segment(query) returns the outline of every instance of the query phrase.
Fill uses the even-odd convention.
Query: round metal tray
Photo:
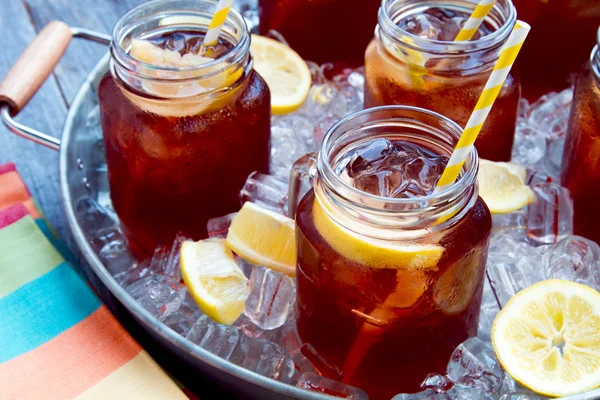
[[[168,328],[137,303],[114,279],[102,263],[89,242],[95,227],[94,222],[79,219],[77,211],[83,199],[96,198],[99,192],[108,192],[108,186],[102,138],[97,111],[97,89],[99,81],[108,70],[108,53],[90,73],[80,88],[68,112],[62,135],[59,166],[60,176],[60,191],[68,223],[78,246],[89,265],[83,265],[86,275],[103,300],[142,344],[172,375],[201,396],[223,399],[229,396],[247,399],[292,399],[321,400],[338,398],[302,389],[270,379],[240,367],[208,352]],[[600,399],[600,388],[588,393],[569,397],[570,400],[583,400]],[[215,396],[217,389],[221,391]]]
[[[137,303],[114,279],[100,260],[88,241],[92,232],[90,221],[82,221],[77,218],[77,211],[82,199],[96,198],[100,189],[107,190],[106,169],[100,128],[94,116],[98,102],[97,89],[100,79],[108,70],[108,54],[98,64],[86,78],[75,97],[69,110],[63,130],[59,156],[60,190],[66,217],[74,238],[90,267],[84,265],[86,274],[102,298],[117,313],[126,319],[130,317],[141,327],[138,340],[177,378],[186,385],[200,392],[207,392],[206,385],[211,381],[235,395],[247,399],[336,399],[334,397],[304,390],[254,373],[210,353],[168,328]]]

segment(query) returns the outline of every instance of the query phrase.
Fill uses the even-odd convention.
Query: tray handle
[[[9,71],[0,85],[0,102],[8,103],[13,114],[17,114],[27,103],[49,76],[67,48],[72,38],[72,34],[69,26],[62,22],[52,21],[42,30],[21,55]]]
[[[0,84],[0,116],[6,125],[13,133],[58,151],[61,140],[30,128],[15,121],[12,117],[20,112],[39,89],[51,73],[64,53],[73,37],[79,37],[105,44],[109,44],[111,40],[110,36],[105,35],[81,28],[71,28],[66,24],[60,21],[53,21],[43,28],[20,56],[4,78]]]

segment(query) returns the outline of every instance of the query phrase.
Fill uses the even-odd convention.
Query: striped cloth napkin
[[[0,165],[0,399],[125,399],[129,400],[166,399],[189,399],[182,391],[124,329],[95,295],[79,272],[66,260],[70,257],[66,249],[56,237],[43,217],[16,170],[14,164]]]

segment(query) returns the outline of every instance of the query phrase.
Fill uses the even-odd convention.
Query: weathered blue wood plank
[[[71,26],[86,28],[107,34],[111,34],[114,23],[129,9],[144,2],[143,0],[25,0],[29,8],[34,23],[38,30],[54,19],[60,20]],[[108,50],[107,46],[80,39],[74,39],[54,72],[67,102],[70,102],[84,78]]]
[[[58,153],[52,150],[40,146],[12,134],[4,125],[0,123],[0,163],[14,161],[25,182],[40,205],[45,214],[61,235],[65,235],[67,230],[58,192]],[[25,6],[20,2],[10,2],[10,7],[0,7],[0,26],[2,26],[3,37],[2,51],[0,51],[0,77],[3,77],[28,43],[32,41],[36,33]],[[54,77],[50,77],[37,94],[16,119],[27,125],[54,136],[58,136],[62,126],[66,108],[56,81]]]

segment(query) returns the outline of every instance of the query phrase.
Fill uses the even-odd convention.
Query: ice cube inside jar
[[[213,91],[228,84],[236,81],[235,77],[241,75],[241,70],[218,72],[224,68],[216,60],[230,51],[233,46],[221,38],[214,46],[202,46],[204,36],[202,32],[188,31],[174,31],[132,39],[128,55],[141,62],[138,67],[138,73],[142,76],[153,78],[151,82],[140,78],[139,83],[145,93],[162,98],[180,98],[194,96]]]

